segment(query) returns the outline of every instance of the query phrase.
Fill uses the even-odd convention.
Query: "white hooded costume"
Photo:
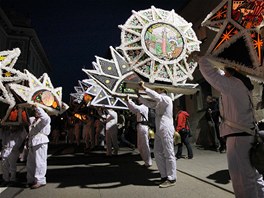
[[[48,144],[49,140],[48,135],[50,134],[51,128],[50,123],[51,125],[51,120],[49,116],[42,108],[38,107],[35,108],[36,113],[36,117],[31,117],[30,119],[29,134],[28,147],[29,145],[29,151],[27,159],[27,183],[30,184],[37,183],[43,185],[47,184],[46,183],[46,177],[45,177],[47,169],[47,156]]]

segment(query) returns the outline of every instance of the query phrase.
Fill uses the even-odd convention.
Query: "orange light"
[[[10,112],[9,119],[11,121],[17,121],[18,114],[18,110],[13,110]]]
[[[91,101],[92,100],[92,96],[88,95],[90,94],[85,93],[83,97],[84,101],[87,103]]]
[[[54,101],[52,105],[53,108],[57,108],[58,105],[56,101]]]

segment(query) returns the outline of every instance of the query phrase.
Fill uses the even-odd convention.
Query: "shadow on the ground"
[[[92,188],[96,189],[109,188],[114,188],[127,185],[137,185],[150,186],[157,185],[157,181],[159,180],[160,176],[159,172],[153,168],[147,168],[143,165],[139,164],[138,161],[142,161],[140,155],[132,152],[126,152],[117,156],[106,156],[104,151],[100,152],[92,152],[87,155],[80,153],[72,153],[72,149],[69,145],[50,157],[48,159],[47,183],[59,183],[58,188],[62,188],[78,186],[81,188]],[[20,178],[26,178],[26,172],[20,174]],[[62,155],[59,153],[65,153],[66,150],[68,154]]]
[[[217,183],[222,184],[226,184],[230,183],[231,180],[230,177],[228,170],[222,170],[218,171],[208,176],[207,178],[213,180]]]

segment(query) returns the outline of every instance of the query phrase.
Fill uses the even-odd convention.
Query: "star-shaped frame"
[[[247,74],[262,78],[264,77],[264,66],[263,53],[264,47],[263,43],[264,33],[264,0],[254,0],[256,1],[248,0],[224,0],[210,13],[202,23],[203,26],[206,26],[211,29],[218,32],[216,36],[208,49],[207,54],[211,55],[215,59],[226,65],[233,67]]]
[[[187,22],[184,18],[176,14],[174,10],[170,11],[162,10],[153,6],[149,9],[143,10],[136,12],[134,10],[132,16],[128,19],[124,25],[118,26],[122,30],[121,35],[121,45],[117,48],[123,51],[124,56],[132,70],[138,73],[148,79],[150,83],[161,82],[171,83],[172,85],[176,85],[180,83],[185,83],[187,79],[193,80],[192,74],[197,66],[197,62],[187,62],[187,58],[193,51],[201,51],[199,46],[201,42],[197,39],[196,35],[192,28],[192,24]]]
[[[32,74],[29,71],[25,70],[25,72],[27,76],[27,80],[28,86],[19,84],[13,84],[13,83],[9,85],[12,90],[19,96],[23,99],[25,103],[30,104],[34,104],[39,106],[45,109],[49,112],[49,114],[57,115],[63,113],[68,107],[68,105],[62,102],[62,87],[54,88],[50,79],[48,75],[45,73],[39,78],[38,79]]]

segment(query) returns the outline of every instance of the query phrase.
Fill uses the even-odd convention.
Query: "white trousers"
[[[145,165],[152,165],[151,153],[149,145],[148,132],[148,126],[143,126],[139,124],[137,127],[137,145],[139,152],[141,156],[141,157],[145,163]]]
[[[1,152],[2,161],[1,162],[3,174],[2,176],[3,180],[8,182],[11,181],[15,181],[16,179],[17,164],[16,164],[20,154],[19,149],[21,146],[26,136],[26,132],[23,130],[21,131],[9,132],[5,132],[4,136],[5,136],[3,144],[3,148]]]
[[[17,165],[16,167],[17,160],[19,156],[19,150],[13,149],[13,147],[5,147],[7,148],[3,148],[2,152],[1,150],[2,158],[2,168],[3,174],[2,176],[3,180],[8,182],[11,181],[15,181],[16,179],[16,173]]]
[[[106,155],[110,156],[111,154],[112,156],[112,146],[114,149],[114,154],[117,154],[119,149],[118,143],[118,139],[117,132],[118,134],[117,127],[113,127],[108,130],[106,130]]]
[[[33,183],[46,184],[46,180],[47,164],[47,156],[48,144],[46,143],[35,146],[31,147],[30,146],[27,159],[27,163],[26,168],[27,166],[27,182],[28,184]]]
[[[176,159],[174,150],[173,137],[173,133],[169,133],[169,131],[159,131],[155,134],[154,149],[154,153],[157,166],[162,178],[166,177],[170,180],[175,180],[177,179],[176,170],[177,166],[176,165]]]
[[[235,195],[238,198],[264,198],[264,184],[263,180],[262,175],[260,175],[256,169],[251,166],[249,156],[249,150],[253,141],[254,136],[237,136],[235,137],[228,137],[226,142],[227,150],[227,155],[228,167]]]

